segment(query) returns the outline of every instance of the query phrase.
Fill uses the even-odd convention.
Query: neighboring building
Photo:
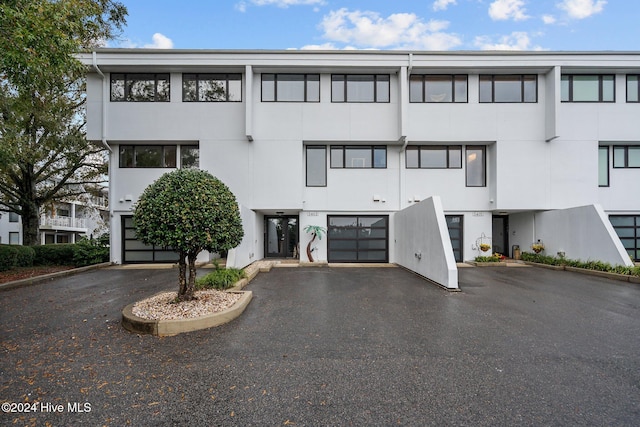
[[[229,254],[230,263],[239,267],[264,257],[307,257],[304,248],[311,237],[302,231],[309,224],[329,228],[326,238],[314,241],[314,258],[331,262],[397,262],[451,288],[457,286],[456,262],[484,255],[479,244],[489,243],[492,251],[511,255],[514,244],[527,251],[540,238],[549,254],[564,253],[568,258],[599,259],[624,265],[640,258],[640,83],[640,52],[447,52],[355,51],[229,51],[105,49],[79,56],[90,69],[87,88],[88,138],[111,147],[110,176],[111,260],[117,263],[172,260],[176,257],[165,249],[145,246],[135,238],[131,208],[145,187],[165,172],[177,167],[201,167],[224,181],[238,198],[245,230],[244,242]]]

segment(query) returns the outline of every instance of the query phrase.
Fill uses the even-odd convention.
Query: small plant
[[[210,289],[225,290],[230,288],[241,279],[247,277],[243,269],[229,268],[221,268],[216,262],[214,264],[216,268],[211,272],[204,276],[196,280],[195,287],[196,290]]]
[[[499,262],[505,259],[504,255],[497,253],[495,253],[490,256],[479,256],[475,258],[475,262]]]
[[[539,238],[536,242],[531,245],[531,248],[536,254],[542,252],[545,248],[545,247],[541,240]]]
[[[551,265],[558,265],[601,271],[621,274],[633,276],[640,276],[640,267],[636,266],[625,266],[617,265],[613,266],[607,262],[589,260],[589,261],[574,260],[563,257],[546,256],[541,254],[524,252],[522,255],[522,260],[537,263]]]
[[[487,252],[491,247],[489,244],[485,243],[481,243],[479,246],[480,248],[483,252]]]

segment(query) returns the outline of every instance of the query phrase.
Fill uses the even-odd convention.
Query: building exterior
[[[564,253],[568,258],[597,259],[627,265],[640,258],[640,157],[640,52],[467,52],[331,51],[221,51],[104,49],[79,56],[90,69],[87,88],[88,138],[111,148],[110,162],[111,259],[117,263],[175,260],[173,253],[144,245],[136,239],[131,216],[134,203],[145,187],[165,172],[177,167],[201,167],[224,181],[238,198],[245,231],[243,243],[229,254],[230,263],[239,267],[265,257],[308,259],[304,249],[311,238],[303,229],[310,224],[327,228],[327,237],[314,242],[314,259],[335,262],[397,262],[449,287],[457,287],[456,262],[495,252],[511,255],[516,244],[524,251],[540,240],[548,254]],[[480,245],[488,243],[490,250],[483,252]]]

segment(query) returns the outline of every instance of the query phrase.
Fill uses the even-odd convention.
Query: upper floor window
[[[176,145],[121,145],[119,153],[119,166],[122,168],[176,168],[176,157],[177,149]]]
[[[627,82],[627,102],[640,102],[640,86],[639,82],[640,78],[640,75],[626,75]]]
[[[479,84],[480,88],[479,95],[481,103],[537,103],[537,75],[480,75],[479,80]]]
[[[199,149],[198,145],[180,145],[180,168],[199,168]]]
[[[111,101],[144,102],[170,102],[170,76],[168,73],[164,74],[129,74],[111,73]]]
[[[598,183],[600,187],[609,187],[609,146],[598,146]]]
[[[462,146],[407,146],[406,151],[406,168],[462,168]]]
[[[411,75],[410,80],[410,102],[423,103],[421,102],[432,103],[436,103],[440,102],[449,103],[463,103],[467,102],[467,97],[468,79],[466,75]]]
[[[19,216],[17,213],[13,212],[9,212],[9,222],[10,222],[14,223],[19,222]]]
[[[241,74],[183,74],[183,102],[238,102],[242,101],[242,93]]]
[[[635,146],[613,146],[613,168],[640,168],[640,144]]]
[[[386,146],[331,146],[331,168],[387,168],[387,157]]]
[[[306,187],[322,187],[326,186],[326,146],[306,146]]]
[[[615,75],[561,75],[561,102],[615,102]]]
[[[353,75],[337,74],[331,75],[332,81],[332,102],[367,102],[386,103],[390,102],[390,76],[387,74],[380,74],[376,75],[372,74]]]
[[[486,146],[466,146],[466,187],[486,187]]]
[[[320,78],[319,74],[262,74],[262,102],[320,102]]]

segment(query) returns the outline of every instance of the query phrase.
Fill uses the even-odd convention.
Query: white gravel
[[[165,292],[135,303],[132,311],[133,315],[150,320],[170,320],[194,318],[218,312],[230,307],[241,298],[241,294],[224,292],[216,290],[195,291],[196,300],[174,303],[177,296],[177,292]]]

